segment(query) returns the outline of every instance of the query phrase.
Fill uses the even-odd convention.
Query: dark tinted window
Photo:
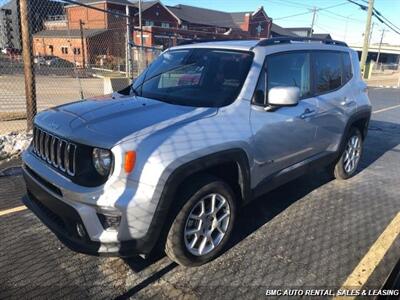
[[[349,81],[352,77],[352,67],[349,53],[345,52],[342,53],[343,67],[343,83],[345,83]]]
[[[290,53],[284,53],[276,55],[267,56],[267,77],[268,91],[274,87],[289,87],[291,86],[300,88],[300,97],[304,98],[310,95],[311,90],[310,77],[310,54],[306,52],[294,52]]]
[[[254,103],[258,105],[265,105],[267,101],[266,100],[267,82],[266,78],[267,79],[265,66],[263,66],[263,68],[260,74],[257,85],[255,94],[256,93],[260,93],[259,94],[257,97],[255,95],[253,98]]]
[[[335,90],[341,86],[342,80],[342,76],[341,65],[342,65],[340,52],[325,52],[319,51],[314,53],[316,85],[316,93],[320,94]]]

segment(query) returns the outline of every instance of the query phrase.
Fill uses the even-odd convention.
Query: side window
[[[349,53],[348,52],[344,52],[342,53],[343,69],[343,84],[348,82],[352,77],[353,76],[352,71],[352,67]]]
[[[267,85],[267,78],[266,74],[265,63],[264,66],[263,66],[260,74],[255,92],[253,99],[254,104],[259,105],[266,105],[267,101],[266,97]]]
[[[322,94],[327,92],[332,91],[340,87],[342,83],[341,56],[340,52],[319,51],[314,54],[315,60],[314,58],[315,63],[316,91],[317,94]]]
[[[293,52],[291,53],[285,53],[273,55],[267,57],[267,81],[268,91],[274,87],[298,87],[300,90],[300,98],[304,98],[311,95],[310,67],[310,53],[306,52]]]

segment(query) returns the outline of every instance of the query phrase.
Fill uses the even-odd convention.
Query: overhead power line
[[[400,28],[396,25],[394,24],[380,13],[377,9],[374,8],[374,13],[378,15],[378,16],[382,18],[392,25],[394,27],[400,31]]]
[[[310,14],[314,12],[315,11],[311,10],[310,11],[302,13],[286,16],[284,17],[274,18],[274,20],[280,20],[297,16],[303,15]],[[341,6],[348,4],[347,2],[342,2],[342,3],[326,7],[321,8],[317,8],[316,11],[324,11],[328,9],[336,7]]]
[[[331,14],[329,15],[333,15],[328,17],[335,18],[333,17],[332,16],[338,17],[335,19],[344,20],[351,20],[357,22],[363,23],[366,21],[364,21],[346,16],[336,13],[333,12],[328,10],[326,10],[321,14],[326,15],[326,13]]]
[[[287,16],[284,17],[274,18],[274,20],[280,20],[289,18],[299,16],[309,14],[313,12],[311,11],[312,12],[308,11],[310,12],[301,13]]]
[[[366,5],[364,5],[352,0],[346,0],[349,1],[351,3],[352,3],[358,6],[363,10],[367,11],[368,10],[368,6]]]
[[[374,8],[373,9],[373,16],[379,20],[380,22],[384,24],[394,32],[400,35],[400,28],[395,25],[389,20],[385,17],[378,11]],[[358,6],[363,10],[367,10],[368,8],[367,6],[359,3],[353,0],[346,0],[349,2],[354,4]],[[367,1],[362,1],[365,2]]]
[[[292,1],[280,0],[268,0],[268,2],[272,2],[272,3],[281,5],[284,4],[286,6],[296,7],[299,8],[299,7],[307,9],[312,9],[313,7],[314,6],[303,4],[305,3],[300,3]]]

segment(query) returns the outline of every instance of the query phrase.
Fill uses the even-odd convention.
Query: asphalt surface
[[[80,90],[81,86],[84,93],[84,97],[92,97],[103,93],[103,79],[97,78],[82,78],[79,80],[71,76],[46,76],[36,75],[36,81],[37,103],[38,110],[42,110],[54,106],[78,100],[80,99]],[[23,112],[26,110],[25,87],[24,78],[23,74],[9,75],[0,75],[0,112]]]
[[[96,96],[103,93],[104,87],[103,79],[99,78],[85,78],[77,79],[71,76],[48,76],[36,75],[36,88],[37,110],[41,111],[48,108],[81,99],[80,92],[82,90],[85,98]],[[26,118],[19,116],[14,121],[12,115],[22,115],[23,117],[26,110],[25,87],[24,78],[23,74],[7,74],[5,75],[0,73],[0,135],[8,133],[12,131],[26,130]]]
[[[369,90],[374,109],[359,174],[347,181],[336,181],[323,171],[307,175],[281,187],[257,200],[241,211],[232,241],[224,254],[209,264],[196,268],[179,267],[164,256],[147,261],[140,259],[99,258],[75,253],[64,247],[46,227],[28,210],[17,211],[0,216],[0,298],[65,298],[69,299],[82,298],[108,299],[117,297],[123,299],[131,297],[141,299],[155,298],[214,299],[251,298],[259,299],[265,297],[266,289],[281,288],[340,288],[387,226],[400,210],[400,89],[377,89]],[[400,256],[400,237],[398,236],[367,280],[365,288],[380,288]],[[20,199],[24,193],[24,184],[22,178],[18,176],[0,177],[0,211],[22,206]]]

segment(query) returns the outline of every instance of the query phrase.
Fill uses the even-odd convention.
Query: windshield
[[[220,107],[225,106],[233,102],[239,93],[249,70],[253,58],[252,53],[246,52],[233,51],[209,49],[201,49],[188,49],[167,51],[159,57],[150,65],[148,69],[139,76],[133,85],[135,92],[139,95],[144,97],[156,99],[165,102],[181,105],[203,107]]]

